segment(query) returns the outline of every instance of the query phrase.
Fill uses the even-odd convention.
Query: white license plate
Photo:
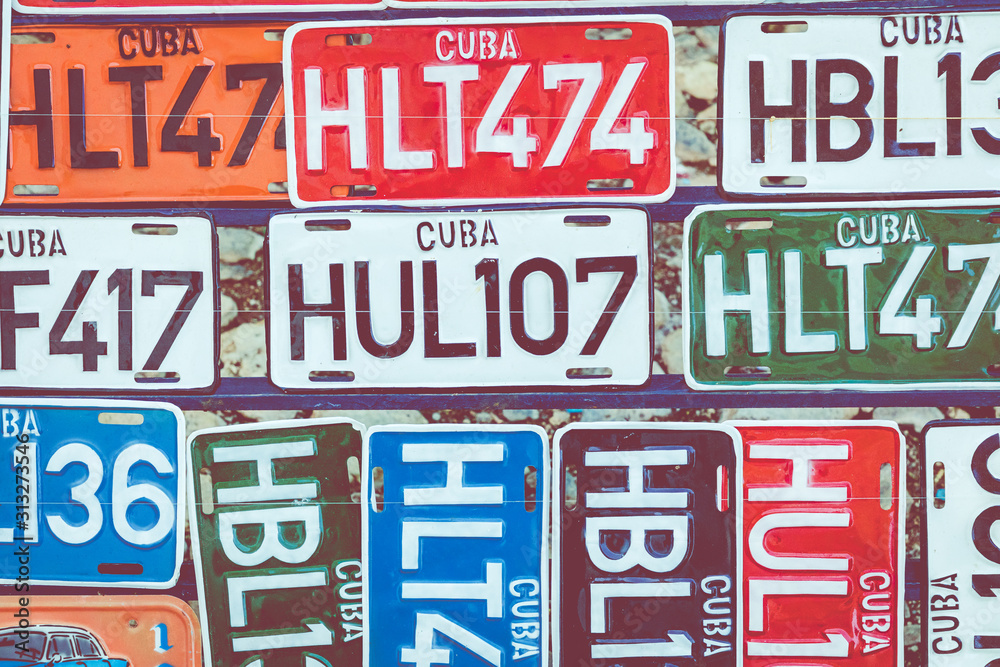
[[[214,248],[214,234],[210,220],[197,218],[135,217],[0,217],[0,388],[155,391],[211,388],[217,377],[217,332]]]
[[[280,387],[323,390],[376,388],[637,385],[649,380],[651,364],[651,301],[649,225],[644,211],[633,209],[576,209],[528,211],[365,214],[339,213],[284,215],[271,220],[268,238],[269,330],[270,378]]]
[[[985,422],[932,422],[924,432],[925,544],[926,577],[922,582],[924,664],[930,667],[978,667],[995,664],[1000,657],[1000,633],[996,621],[1000,606],[997,590],[1000,586],[1000,546],[995,525],[1000,518],[1000,459],[994,454],[1000,447],[1000,421]]]
[[[1000,78],[995,54],[1000,48],[1000,13],[890,14],[881,15],[801,16],[742,16],[729,19],[724,25],[722,166],[720,183],[727,193],[752,195],[773,194],[964,193],[998,193],[1000,180]]]

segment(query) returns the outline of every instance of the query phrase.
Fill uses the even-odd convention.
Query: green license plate
[[[1000,378],[1000,347],[997,332],[1000,327],[1000,208],[946,208],[939,202],[883,203],[868,209],[856,204],[790,205],[778,209],[761,207],[697,207],[685,222],[684,246],[685,377],[694,389],[801,388],[899,389],[996,388]]]
[[[362,635],[360,461],[362,434],[360,424],[347,420],[294,420],[197,431],[189,440],[191,492],[195,500],[190,515],[206,666],[228,667],[259,665],[361,665]]]

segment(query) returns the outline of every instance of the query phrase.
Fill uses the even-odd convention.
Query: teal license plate
[[[684,245],[685,377],[694,389],[762,389],[839,388],[880,390],[961,388],[970,389],[995,388],[1000,380],[1000,292],[1000,208],[944,208],[941,202],[883,202],[867,208],[857,204],[791,205],[780,207],[697,207],[685,223]]]
[[[362,427],[351,420],[289,420],[197,431],[189,439],[190,464],[194,466],[191,487],[194,505],[190,513],[192,542],[197,578],[205,667],[259,667],[267,665],[361,665],[362,633],[360,470]]]

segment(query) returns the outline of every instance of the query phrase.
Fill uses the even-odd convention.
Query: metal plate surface
[[[181,450],[185,423],[181,412],[171,404],[127,401],[36,400],[15,402],[5,398],[0,404],[0,543],[5,555],[0,562],[0,583],[13,584],[19,594],[25,585],[43,584],[106,587],[171,588],[177,580],[184,549],[185,461]]]
[[[363,496],[367,499],[363,525],[365,581],[365,665],[443,665],[455,667],[510,666],[541,667],[548,664],[548,561],[546,543],[548,532],[548,441],[543,429],[532,426],[431,426],[374,427],[365,435]]]
[[[741,579],[739,571],[740,535],[732,526],[740,525],[737,492],[740,487],[735,456],[740,437],[729,426],[686,424],[605,423],[577,424],[558,430],[554,444],[553,525],[553,663],[556,667],[584,665],[607,667],[625,664],[640,667],[737,666],[742,648],[736,596]]]
[[[648,381],[651,366],[652,340],[649,224],[645,212],[633,209],[570,209],[471,213],[301,214],[273,217],[268,232],[269,364],[271,381],[282,387],[328,391],[373,388],[638,385]]]
[[[723,25],[722,74],[721,188],[731,195],[775,196],[780,194],[804,196],[963,193],[998,194],[1000,135],[996,85],[999,15],[995,13],[962,13],[946,10],[939,13],[904,14],[894,11],[871,15],[762,15],[730,17]]]
[[[931,422],[924,430],[921,465],[925,493],[921,520],[923,544],[922,552],[927,568],[921,583],[923,663],[929,667],[980,667],[1000,660],[1000,639],[995,620],[1000,612],[1000,602],[994,589],[1000,588],[1000,549],[991,531],[1000,514],[1000,457],[992,455],[1000,448],[1000,421]]]
[[[190,524],[206,667],[250,666],[264,663],[318,665],[361,665],[362,646],[360,458],[363,426],[347,419],[301,419],[201,430],[192,434],[187,442],[192,471]]]
[[[541,0],[387,0],[388,6],[394,8],[504,8],[561,8],[608,7],[606,0]],[[707,6],[717,4],[714,0],[629,0],[623,6],[703,5]],[[767,0],[752,0],[740,4],[747,5],[761,3]]]
[[[0,614],[5,620],[0,626],[0,664],[30,667],[56,664],[84,667],[198,667],[202,662],[196,615],[187,603],[169,596],[69,596],[33,595],[25,591],[19,594],[0,598]],[[62,659],[55,664],[52,660],[57,653]]]
[[[161,23],[120,21],[118,25],[19,25],[13,36],[11,76],[11,160],[7,181],[5,203],[60,205],[68,203],[129,202],[144,205],[158,201],[208,205],[221,202],[264,201],[285,202],[284,100],[281,94],[281,35],[289,23],[195,23],[166,19]]]
[[[546,16],[535,18],[447,18],[371,23],[302,23],[290,29],[284,41],[286,108],[294,110],[289,135],[289,195],[297,207],[358,202],[427,205],[500,202],[617,201],[643,202],[666,201],[674,188],[672,34],[665,17]]]
[[[0,388],[142,391],[209,389],[217,382],[218,332],[215,235],[211,222],[203,217],[118,217],[0,216]]]
[[[952,201],[853,204],[699,207],[686,219],[684,243],[685,374],[688,384],[695,389],[731,389],[844,388],[873,390],[994,388],[1000,377],[997,353],[1000,265],[999,210],[973,201],[974,208],[955,208]]]
[[[743,438],[743,584],[742,599],[745,639],[744,666],[762,667],[776,664],[821,664],[833,667],[888,667],[902,664],[903,636],[903,507],[900,500],[904,441],[896,423],[884,421],[821,421],[813,422],[730,422]]]
[[[213,3],[208,0],[155,0],[151,2],[136,0],[13,0],[14,6],[19,12],[28,14],[51,15],[71,14],[76,15],[160,15],[169,16],[201,14],[244,14],[374,10],[384,8],[386,3],[367,0],[301,0],[294,2],[287,0],[243,0]]]

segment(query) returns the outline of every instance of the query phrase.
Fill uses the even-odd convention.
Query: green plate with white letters
[[[793,204],[781,207],[697,207],[685,221],[684,258],[685,379],[693,389],[808,389],[831,388],[875,390],[928,389],[983,389],[1000,387],[1000,207],[945,207],[945,202],[882,202],[863,207],[856,204]]]
[[[299,419],[215,428],[194,432],[188,440],[189,465],[194,466],[188,487],[194,502],[190,513],[192,544],[196,569],[205,667],[262,667],[267,664],[312,667],[362,664],[362,633],[360,459],[363,427],[347,419]]]

